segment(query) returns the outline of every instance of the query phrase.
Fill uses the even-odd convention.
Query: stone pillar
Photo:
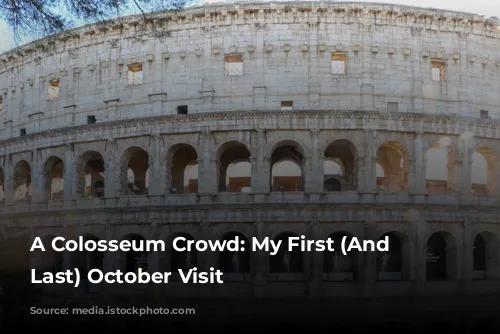
[[[462,198],[466,198],[470,196],[472,192],[471,174],[472,160],[473,146],[472,139],[464,138],[462,146],[461,156],[462,158],[462,166],[461,173],[457,174],[459,179],[461,179],[461,186],[460,191]]]
[[[323,278],[323,260],[324,252],[309,252],[311,257],[310,265],[309,282],[309,292],[310,296],[314,298],[321,297]],[[312,221],[310,225],[311,231],[311,240],[322,240],[323,238],[321,227],[321,224],[317,221]]]
[[[426,222],[417,215],[417,216],[410,220],[411,227],[410,230],[410,241],[414,248],[412,255],[411,261],[413,265],[409,268],[413,270],[410,274],[410,278],[414,283],[413,291],[414,295],[419,295],[425,284],[426,280],[427,252],[425,226]]]
[[[411,194],[415,196],[422,196],[427,194],[426,185],[426,164],[425,159],[423,139],[422,137],[423,133],[421,132],[417,132],[414,137],[413,144],[413,158],[411,161],[410,171],[411,189]]]
[[[13,166],[12,161],[12,156],[11,154],[7,155],[7,156],[3,166],[4,178],[5,205],[10,205],[14,203],[14,170],[15,166]]]
[[[40,150],[35,148],[32,153],[31,166],[32,170],[31,171],[32,175],[31,184],[31,190],[32,202],[39,202],[46,201],[45,195],[46,189],[46,176],[44,172],[44,168]]]
[[[211,140],[212,138],[212,132],[207,129],[205,129],[200,133],[203,150],[203,157],[200,159],[198,159],[198,171],[199,175],[198,180],[198,192],[201,194],[213,194],[217,193],[218,179],[216,176],[217,174],[217,161],[214,157],[212,150]]]
[[[64,190],[64,200],[69,200],[73,199],[73,187],[77,187],[74,181],[76,174],[76,158],[74,152],[74,148],[72,144],[68,144],[70,145],[66,145],[65,153],[64,168],[63,184]]]
[[[253,270],[251,271],[254,273],[253,278],[253,293],[254,297],[261,298],[265,297],[265,291],[268,273],[269,271],[269,257],[267,252],[261,251],[257,251],[255,252],[251,252],[251,262]],[[255,229],[255,235],[258,240],[261,241],[265,238],[265,224],[261,221],[256,221],[254,225]]]
[[[376,265],[377,261],[377,251],[369,251],[365,252],[358,252],[359,261],[361,266],[358,265],[358,270],[361,269],[359,272],[360,273],[359,277],[361,286],[361,296],[366,297],[372,296],[376,281],[377,281],[377,269]],[[363,231],[364,240],[371,240],[378,241],[376,237],[377,225],[375,221],[374,212],[367,212],[368,215],[364,224],[364,233]]]
[[[104,181],[105,185],[104,190],[104,194],[105,198],[116,198],[121,190],[116,187],[121,185],[121,180],[118,179],[120,175],[120,157],[116,143],[114,139],[109,139],[106,144],[105,165],[105,176]]]
[[[160,163],[160,151],[161,139],[159,135],[155,134],[150,136],[148,158],[149,174],[148,195],[160,195],[166,193],[166,180],[162,178],[161,168],[165,168],[165,165]]]
[[[253,136],[253,141],[255,156],[252,156],[251,161],[251,192],[256,194],[263,193],[268,193],[270,190],[270,166],[269,161],[266,157],[265,146],[266,145],[265,130],[259,127],[256,132],[256,136]]]
[[[364,129],[365,139],[365,151],[364,164],[363,168],[365,177],[364,194],[374,194],[377,192],[376,177],[376,163],[378,159],[377,154],[377,149],[375,146],[374,140],[376,135],[376,131],[372,129]]]
[[[303,175],[304,181],[304,191],[307,193],[319,193],[323,191],[323,187],[324,171],[323,164],[319,163],[323,155],[319,151],[319,139],[320,129],[311,129],[312,145],[312,149],[309,156],[307,156],[305,165],[303,169],[304,171]]]
[[[198,263],[197,265],[198,271],[209,271],[212,266],[217,271],[217,262],[218,252],[207,251],[205,252],[198,252]],[[215,240],[216,238],[214,233],[213,226],[209,222],[205,221],[200,224],[200,230],[201,240]],[[207,297],[211,295],[212,291],[216,291],[217,287],[214,285],[207,284],[205,285],[200,285],[200,296]]]
[[[461,292],[466,293],[472,281],[473,263],[473,245],[474,239],[470,237],[472,237],[472,231],[469,216],[463,221],[462,247],[457,247],[459,253],[456,254],[457,260],[457,265],[462,268],[458,268],[461,277],[457,277],[462,280]]]

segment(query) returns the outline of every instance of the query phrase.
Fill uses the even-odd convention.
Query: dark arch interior
[[[126,253],[125,272],[137,272],[140,267],[143,271],[147,271],[148,267],[148,253],[144,251],[145,252],[139,252],[132,249]],[[124,239],[131,241],[133,245],[137,245],[135,248],[139,247],[139,242],[144,241],[144,239],[142,236],[135,234],[131,234]]]
[[[182,251],[182,252],[172,249],[170,254],[171,262],[171,269],[174,271],[181,270],[185,271],[197,266],[198,255],[195,250],[187,251]],[[172,237],[172,241],[177,237],[185,237],[186,241],[178,241],[176,245],[179,247],[186,247],[188,240],[194,240],[194,237],[187,233],[179,233]]]
[[[356,271],[357,260],[356,251],[351,251],[344,255],[341,250],[342,239],[346,238],[346,246],[352,238],[352,237],[346,233],[342,232],[337,232],[328,236],[333,240],[333,243],[334,252],[330,251],[325,251],[323,257],[323,265],[324,279],[328,281],[352,281],[357,279],[357,269]]]
[[[479,235],[477,235],[474,240],[473,247],[473,270],[476,271],[482,271],[482,272],[486,271],[486,242],[483,236]]]
[[[403,262],[402,255],[403,257],[402,241],[396,234],[392,233],[386,233],[380,239],[384,239],[388,236],[389,244],[389,252],[377,252],[377,264],[378,280],[400,280],[402,275],[403,267]]]
[[[426,266],[427,280],[447,280],[447,258],[446,260],[447,252],[447,245],[445,237],[440,233],[434,233],[429,239],[427,243],[426,261]]]
[[[276,255],[270,255],[269,266],[270,264],[270,273],[303,273],[303,257],[302,253],[298,247],[294,247],[290,253],[288,250],[290,237],[297,237],[297,235],[293,233],[283,233],[272,239],[276,242],[281,240],[281,245]]]
[[[244,235],[240,233],[235,232],[231,232],[224,236],[223,240],[236,240],[236,236],[237,237],[245,242],[245,250],[240,252],[232,252],[226,249],[220,253],[219,264],[220,269],[222,272],[237,273],[250,273],[250,251],[248,239]]]

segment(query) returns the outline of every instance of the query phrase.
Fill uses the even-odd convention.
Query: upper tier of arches
[[[253,110],[336,110],[395,111],[410,113],[443,114],[499,119],[500,109],[496,97],[499,90],[500,44],[490,42],[499,38],[496,20],[467,14],[379,4],[370,5],[370,10],[360,3],[297,2],[206,6],[187,10],[179,13],[159,13],[146,23],[139,17],[131,17],[109,23],[88,26],[24,46],[0,57],[0,139],[8,139],[63,127],[148,116]]]
[[[153,135],[102,141],[75,143],[0,156],[0,203],[35,202],[92,198],[113,198],[126,196],[233,193],[316,193],[375,194],[384,195],[399,194],[429,196],[455,196],[498,197],[499,193],[500,154],[494,140],[475,138],[470,131],[458,136],[430,134],[411,134],[391,132],[328,130],[297,130],[291,131],[258,129],[257,131],[219,131],[171,135]]]

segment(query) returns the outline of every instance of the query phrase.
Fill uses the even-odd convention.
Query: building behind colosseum
[[[35,235],[49,243],[52,237],[108,239],[171,239],[181,234],[192,239],[271,237],[284,239],[293,234],[315,239],[348,236],[377,240],[389,234],[391,254],[353,253],[340,258],[333,253],[292,253],[289,271],[283,267],[283,253],[274,256],[246,251],[238,255],[239,270],[235,270],[233,254],[191,253],[191,265],[204,269],[214,266],[226,272],[224,285],[190,287],[177,281],[153,288],[154,294],[172,296],[373,298],[384,296],[475,295],[500,292],[499,242],[500,202],[500,39],[499,20],[471,14],[394,5],[329,2],[280,2],[207,5],[178,12],[156,14],[148,23],[139,16],[83,27],[17,48],[0,56],[0,168],[0,222],[3,236],[0,262],[3,273],[37,268],[52,271],[78,266],[83,271],[96,267],[111,270],[135,271],[139,265],[151,271],[173,271],[186,266],[186,255],[173,252],[142,254],[76,254],[28,253]],[[145,293],[145,287],[113,286],[106,294]],[[77,293],[99,295],[104,288],[84,283]]]

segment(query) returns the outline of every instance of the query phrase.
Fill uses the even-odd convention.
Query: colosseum
[[[395,5],[339,2],[268,2],[262,3],[217,4],[155,14],[145,21],[141,15],[86,26],[19,47],[0,56],[0,175],[1,269],[5,274],[35,268],[51,272],[69,268],[135,271],[139,267],[152,271],[218,267],[224,272],[225,284],[188,286],[176,280],[164,286],[103,286],[83,284],[74,292],[81,296],[140,294],[152,297],[283,298],[322,298],[327,300],[426,297],[428,310],[441,307],[438,301],[457,296],[480,296],[500,293],[500,94],[500,20],[472,14]],[[328,252],[281,252],[274,256],[259,252],[179,253],[175,251],[143,253],[29,253],[34,236],[49,242],[54,237],[128,240],[153,239],[169,241],[180,234],[195,240],[265,237],[286,241],[293,234],[313,239],[352,237],[377,240],[388,235],[392,249],[387,253],[355,252],[345,255]],[[59,287],[44,286],[51,293]]]

